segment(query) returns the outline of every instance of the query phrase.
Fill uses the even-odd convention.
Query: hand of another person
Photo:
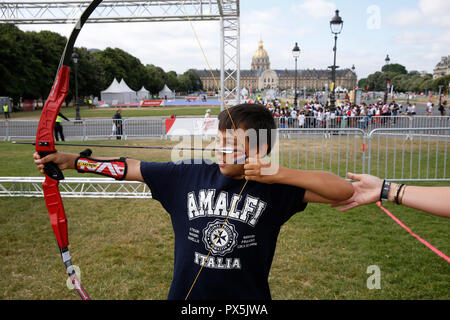
[[[332,207],[341,207],[338,211],[345,211],[362,205],[375,203],[379,200],[380,196],[381,189],[383,184],[383,180],[377,177],[371,175],[365,174],[358,174],[348,173],[347,176],[352,180],[356,180],[352,184],[354,191],[353,195],[347,200],[331,204]]]

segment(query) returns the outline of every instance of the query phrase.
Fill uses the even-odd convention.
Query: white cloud
[[[331,18],[336,10],[336,3],[330,2],[323,0],[307,0],[302,3],[295,5],[293,9],[301,11],[303,14],[303,11],[312,17],[316,19],[325,18]]]
[[[450,26],[450,1],[446,0],[419,0],[418,5],[416,9],[409,9],[401,10],[393,14],[388,17],[388,22],[395,26],[404,27],[418,27],[435,26],[444,28]]]
[[[388,17],[388,22],[393,25],[396,26],[402,27],[415,26],[419,26],[422,22],[423,24],[423,13],[416,9],[407,9],[405,10],[401,10],[395,14]]]
[[[450,1],[446,0],[432,0],[434,1],[426,0],[419,0],[419,4],[418,6],[425,16],[426,20],[434,25],[442,27],[450,27]]]
[[[426,43],[429,44],[433,42],[434,40],[434,36],[431,32],[423,31],[405,31],[400,33],[394,37],[394,41],[399,44],[404,45],[409,45],[413,46],[422,45]]]
[[[174,70],[178,73],[182,73],[190,68],[208,68],[199,46],[195,38],[189,22],[153,22],[149,23],[107,24],[85,24],[76,42],[77,47],[95,48],[103,50],[107,47],[119,48],[140,59],[143,64],[154,64],[161,67],[166,71]],[[218,67],[220,63],[220,31],[218,22],[192,22],[208,60],[212,67]],[[34,30],[38,31],[44,29],[57,32],[67,37],[74,26],[69,25],[49,25],[47,26],[29,26],[21,27],[22,30]]]

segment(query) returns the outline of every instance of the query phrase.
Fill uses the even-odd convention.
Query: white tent
[[[149,91],[145,89],[145,88],[143,85],[142,87],[137,93],[137,99],[140,101],[144,100],[148,100],[149,98]]]
[[[136,92],[130,89],[127,85],[123,79],[122,79],[120,83],[114,78],[114,79],[110,86],[105,90],[101,92],[101,98],[106,104],[111,105],[124,104],[133,103],[137,102]]]
[[[164,87],[158,94],[158,96],[164,99],[175,99],[175,92],[171,91],[169,87],[166,85],[164,85]]]

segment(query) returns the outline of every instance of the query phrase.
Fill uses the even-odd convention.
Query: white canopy
[[[139,101],[143,100],[147,100],[149,97],[149,92],[143,85],[142,87],[137,93],[137,97]]]
[[[129,88],[122,78],[119,84],[115,77],[110,86],[105,90],[101,92],[101,98],[106,104],[111,105],[124,104],[133,103],[137,102],[136,92]]]
[[[108,88],[101,92],[104,93],[119,93],[121,92],[120,85],[116,78],[114,78],[113,81]]]
[[[158,96],[164,99],[174,99],[175,97],[175,92],[174,92],[165,84],[163,89],[158,93]]]

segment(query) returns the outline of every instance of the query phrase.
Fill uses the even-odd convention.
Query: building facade
[[[438,63],[434,69],[433,74],[433,79],[445,76],[450,74],[450,54],[449,56],[445,57],[447,56],[442,57],[440,62]]]
[[[258,47],[253,56],[250,69],[240,71],[240,84],[241,88],[246,88],[250,91],[255,90],[273,89],[282,90],[288,90],[295,89],[295,70],[281,69],[270,69],[270,60],[267,51],[264,49],[262,40],[260,40]],[[315,69],[297,70],[297,89],[300,90],[304,88],[307,90],[328,90],[331,86],[331,70]],[[349,68],[336,71],[336,88],[341,88],[351,90],[357,85],[357,75]],[[191,69],[198,74],[205,90],[212,90],[216,89],[216,82],[220,84],[220,70],[217,69],[212,71],[214,77],[209,70],[203,70]],[[230,78],[225,85],[228,87],[235,87],[235,81]]]

